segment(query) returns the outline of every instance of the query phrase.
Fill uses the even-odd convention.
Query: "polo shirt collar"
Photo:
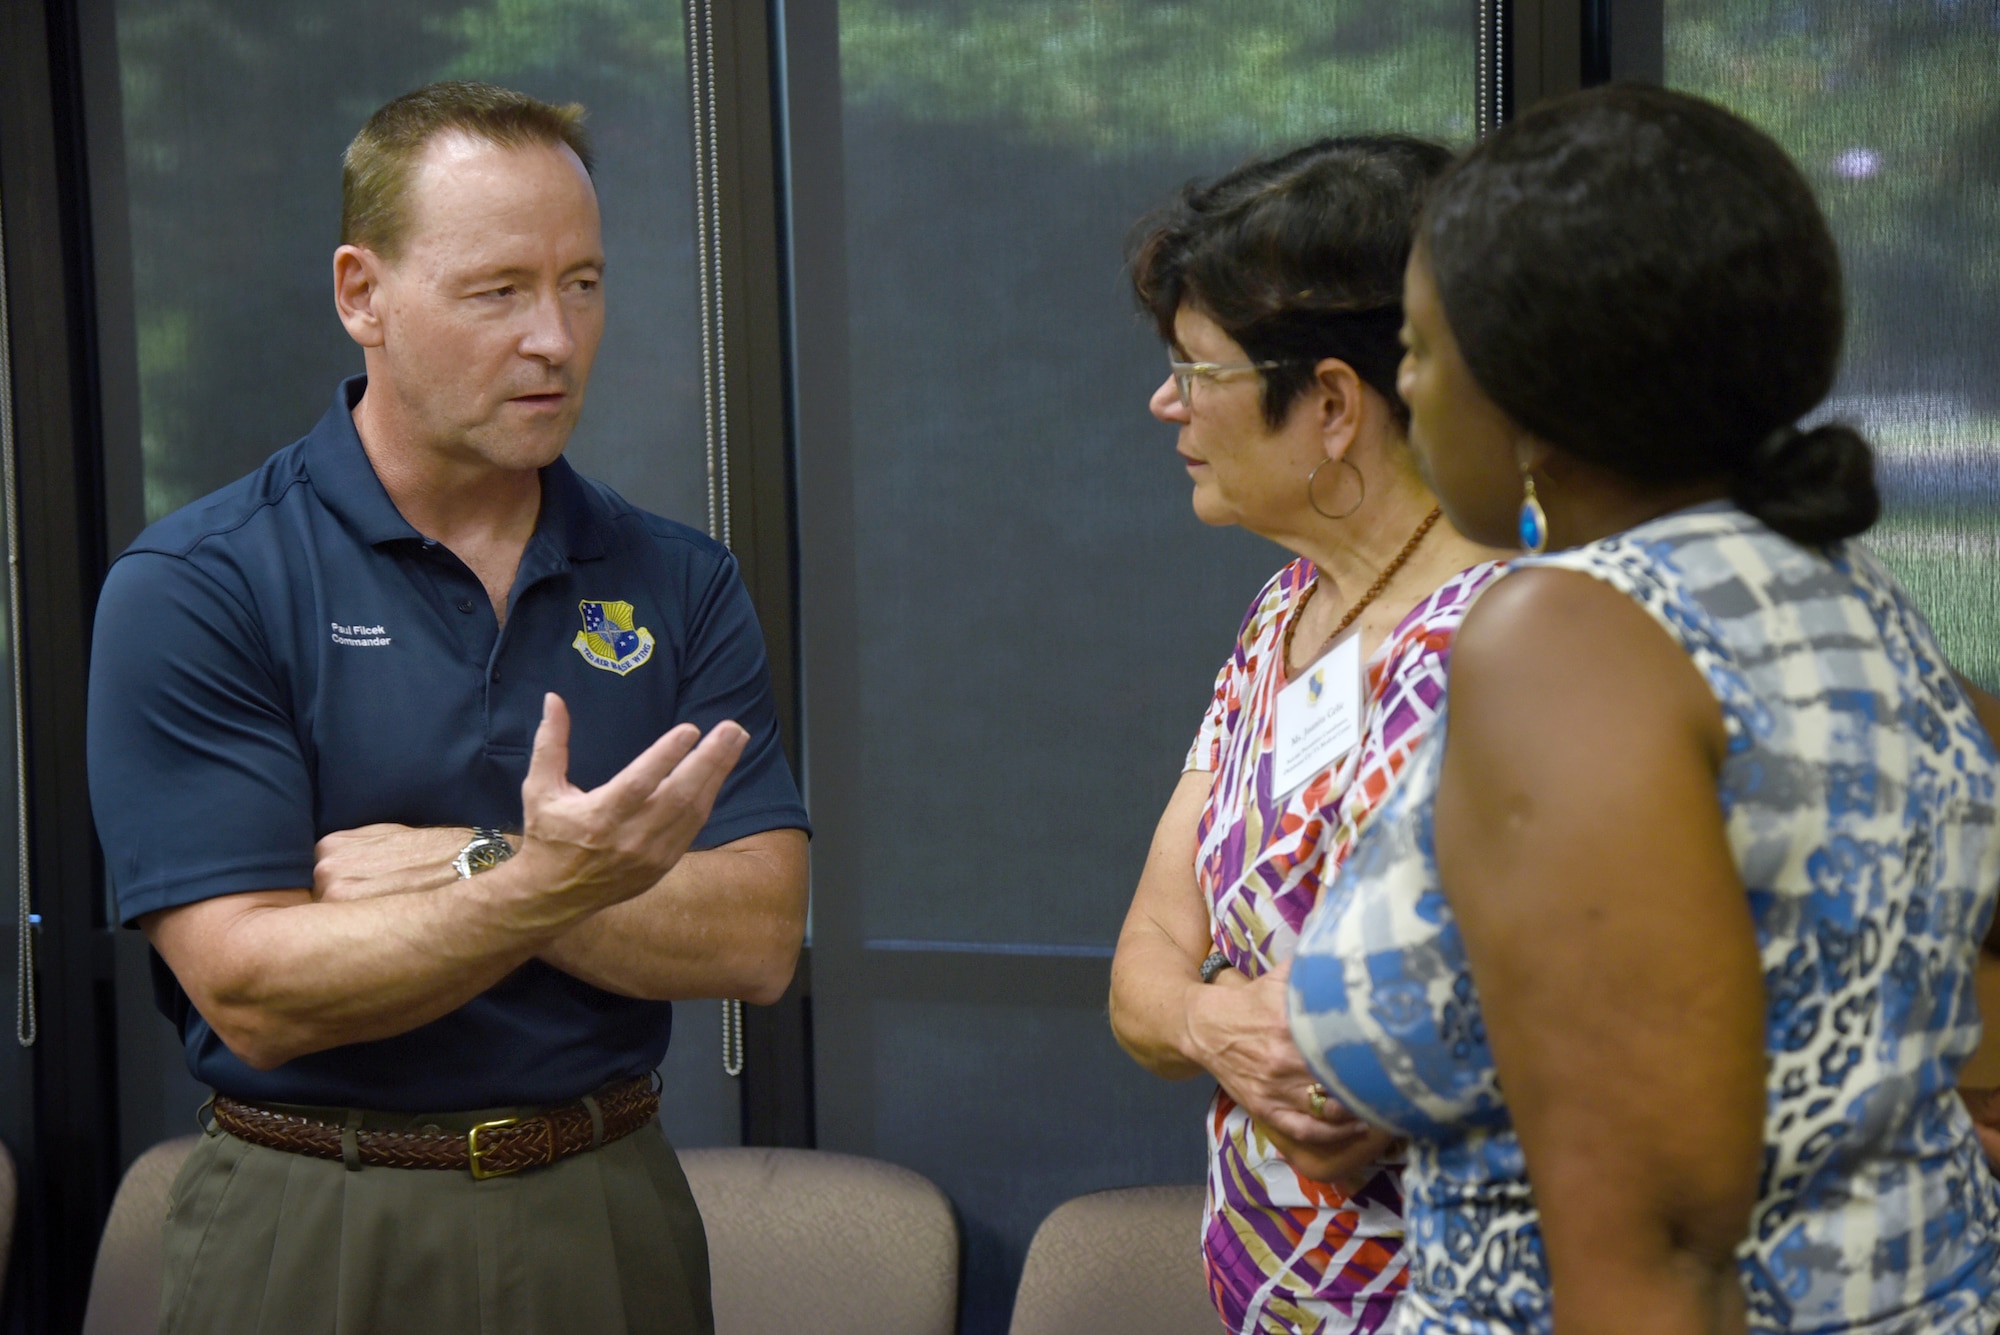
[[[401,514],[376,475],[355,428],[351,412],[366,390],[366,375],[357,375],[342,381],[327,412],[305,440],[306,468],[316,495],[364,541],[372,546],[397,541],[423,541],[423,537]],[[602,523],[608,519],[601,501],[561,457],[541,470],[542,490],[541,507],[530,548],[552,544],[555,556],[569,560],[592,560],[604,555]]]

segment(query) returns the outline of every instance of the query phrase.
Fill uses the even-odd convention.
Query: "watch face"
[[[507,847],[503,844],[482,843],[466,852],[466,864],[470,872],[475,873],[493,868],[507,859]]]
[[[513,848],[503,835],[484,829],[475,831],[473,840],[463,849],[453,863],[461,878],[466,878],[499,865],[513,856]]]

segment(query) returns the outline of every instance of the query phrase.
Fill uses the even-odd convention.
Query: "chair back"
[[[1201,1253],[1203,1185],[1142,1187],[1098,1192],[1065,1202],[1047,1217],[1032,1237],[1012,1316],[1009,1335],[1216,1335],[1222,1325],[1207,1292]]]
[[[950,1204],[935,1184],[907,1169],[871,1159],[811,1150],[746,1148],[688,1150],[679,1155],[706,1227],[717,1335],[952,1335],[956,1323],[959,1235]]]
[[[770,1149],[689,1150],[680,1157],[703,1217],[709,1244],[717,1335],[790,1335],[804,1329],[834,1335],[952,1335],[955,1323],[959,1234],[949,1204],[937,1187],[911,1171],[869,1159],[812,1151]],[[83,1335],[155,1335],[161,1284],[161,1239],[169,1188],[199,1138],[191,1136],[155,1145],[129,1167],[114,1200],[96,1260]]]
[[[154,1335],[158,1328],[162,1275],[162,1241],[169,1189],[200,1137],[191,1135],[162,1142],[145,1151],[127,1170],[114,1197],[94,1265],[82,1335]]]

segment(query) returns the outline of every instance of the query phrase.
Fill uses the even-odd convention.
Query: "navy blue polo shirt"
[[[370,466],[350,417],[366,379],[346,380],[319,426],[246,478],[150,526],[112,567],[98,604],[89,694],[88,763],[94,813],[122,920],[222,895],[310,887],[318,838],[374,822],[520,828],[522,784],[545,691],[560,693],[572,714],[569,779],[585,789],[600,785],[674,724],[738,721],[751,737],[695,846],[705,849],[773,828],[808,826],[780,746],[761,632],[731,555],[700,532],[641,511],[559,460],[543,470],[540,519],[522,558],[503,629],[478,578],[445,547],[422,538],[399,513]],[[616,996],[535,960],[453,1013],[395,1038],[327,1050],[258,1073],[227,1049],[156,960],[163,1007],[180,1025],[194,1076],[238,1099],[420,1111],[564,1100],[658,1065],[670,1040],[671,1006]]]

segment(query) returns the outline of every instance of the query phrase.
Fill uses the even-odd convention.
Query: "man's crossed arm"
[[[706,851],[688,851],[660,881],[638,896],[582,919],[538,954],[539,959],[606,991],[651,1000],[735,997],[763,1005],[775,1000],[790,982],[804,928],[808,844],[803,830],[783,828],[753,834]],[[313,900],[325,903],[355,902],[390,895],[446,891],[462,883],[450,863],[474,833],[467,827],[416,828],[385,823],[329,835],[317,846]],[[522,837],[509,836],[518,851]]]
[[[375,877],[353,876],[304,888],[231,895],[149,914],[140,923],[217,1036],[251,1066],[266,1070],[312,1052],[404,1033],[448,1014],[537,956],[607,990],[647,997],[733,996],[771,1001],[790,980],[806,912],[804,835],[776,830],[703,853],[688,852],[748,737],[735,723],[721,723],[703,739],[691,724],[672,729],[603,786],[585,793],[567,780],[569,719],[561,699],[547,696],[523,793],[524,829],[516,857],[466,880],[418,866],[442,833],[403,830],[391,841],[376,828]]]

